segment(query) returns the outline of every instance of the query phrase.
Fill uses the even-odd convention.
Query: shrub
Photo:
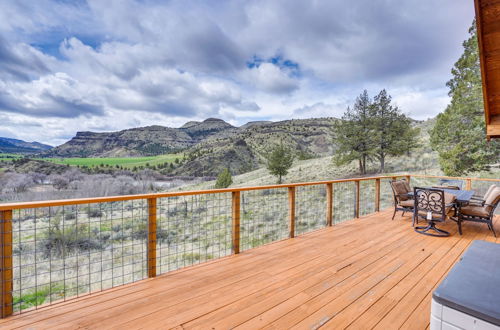
[[[229,187],[232,183],[232,177],[230,172],[228,168],[226,168],[218,175],[217,180],[215,186],[215,188],[219,189],[221,188],[225,188]]]
[[[78,250],[83,251],[95,250],[103,248],[103,243],[96,238],[93,238],[89,231],[87,224],[68,224],[62,227],[61,225],[60,218],[55,218],[54,222],[47,230],[45,234],[45,239],[41,241],[42,247],[45,257],[48,257],[52,255],[60,257],[61,256],[72,253]]]

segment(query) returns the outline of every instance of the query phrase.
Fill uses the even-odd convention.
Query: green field
[[[0,153],[0,162],[9,162],[15,159],[21,158],[22,156],[18,154],[4,153]]]
[[[94,167],[102,165],[113,166],[122,166],[126,168],[131,168],[149,165],[150,166],[167,163],[171,163],[178,159],[182,158],[184,154],[167,154],[165,155],[142,157],[135,157],[113,158],[45,158],[40,160],[49,161],[58,164],[77,166],[81,166]]]

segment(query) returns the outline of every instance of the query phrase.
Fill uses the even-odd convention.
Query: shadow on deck
[[[172,327],[214,329],[243,328],[247,329],[264,328],[282,329],[295,328],[375,328],[384,329],[399,328],[424,329],[429,326],[430,306],[432,292],[474,238],[500,243],[484,224],[464,223],[464,236],[458,235],[456,223],[449,221],[440,226],[453,234],[445,239],[416,234],[411,226],[411,216],[398,216],[391,222],[392,211],[387,210],[305,235],[256,248],[234,255],[121,287],[5,319],[0,321],[0,327],[7,329],[14,328],[49,329],[62,328],[115,328],[120,329]],[[496,218],[495,229],[500,233],[500,219]]]

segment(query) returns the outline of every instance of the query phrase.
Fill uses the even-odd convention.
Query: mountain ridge
[[[38,142],[34,141],[32,142],[28,142],[23,140],[4,137],[0,137],[0,153],[27,153],[25,154],[38,153],[53,148],[52,146]]]

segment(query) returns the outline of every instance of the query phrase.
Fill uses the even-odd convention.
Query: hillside
[[[175,165],[162,169],[163,174],[195,176],[215,176],[226,167],[235,175],[248,172],[262,167],[266,161],[266,156],[275,145],[282,143],[292,150],[297,160],[304,160],[332,155],[335,145],[332,134],[332,125],[337,119],[327,118],[298,119],[275,122],[261,121],[251,122],[239,127],[235,127],[219,119],[210,118],[201,122],[191,121],[178,128],[155,126],[136,128],[116,132],[104,133],[80,132],[70,141],[43,154],[46,157],[58,158],[87,157],[144,157],[181,151],[183,156]],[[428,140],[428,130],[432,121],[414,123],[421,128],[421,137],[422,143],[421,154],[427,154],[431,152]],[[430,161],[424,157],[421,161]]]
[[[169,153],[188,148],[198,143],[202,140],[221,131],[233,128],[230,124],[218,119],[210,118],[202,122],[192,122],[180,128],[173,128],[155,125],[155,126],[128,129],[117,132],[100,133],[90,132],[78,132],[74,138],[42,155],[46,157],[121,157],[150,156]]]
[[[0,153],[21,153],[25,154],[32,153],[38,153],[52,148],[52,146],[47,145],[37,142],[27,142],[22,140],[0,137]]]
[[[244,173],[260,167],[265,161],[265,157],[272,147],[280,143],[286,145],[300,159],[313,158],[330,155],[334,148],[331,128],[335,118],[314,118],[314,119],[290,120],[275,122],[255,122],[244,125],[238,129],[225,131],[208,138],[191,148],[186,153],[188,160],[175,170],[174,174],[199,176],[216,175],[225,167],[229,168],[233,174]]]

